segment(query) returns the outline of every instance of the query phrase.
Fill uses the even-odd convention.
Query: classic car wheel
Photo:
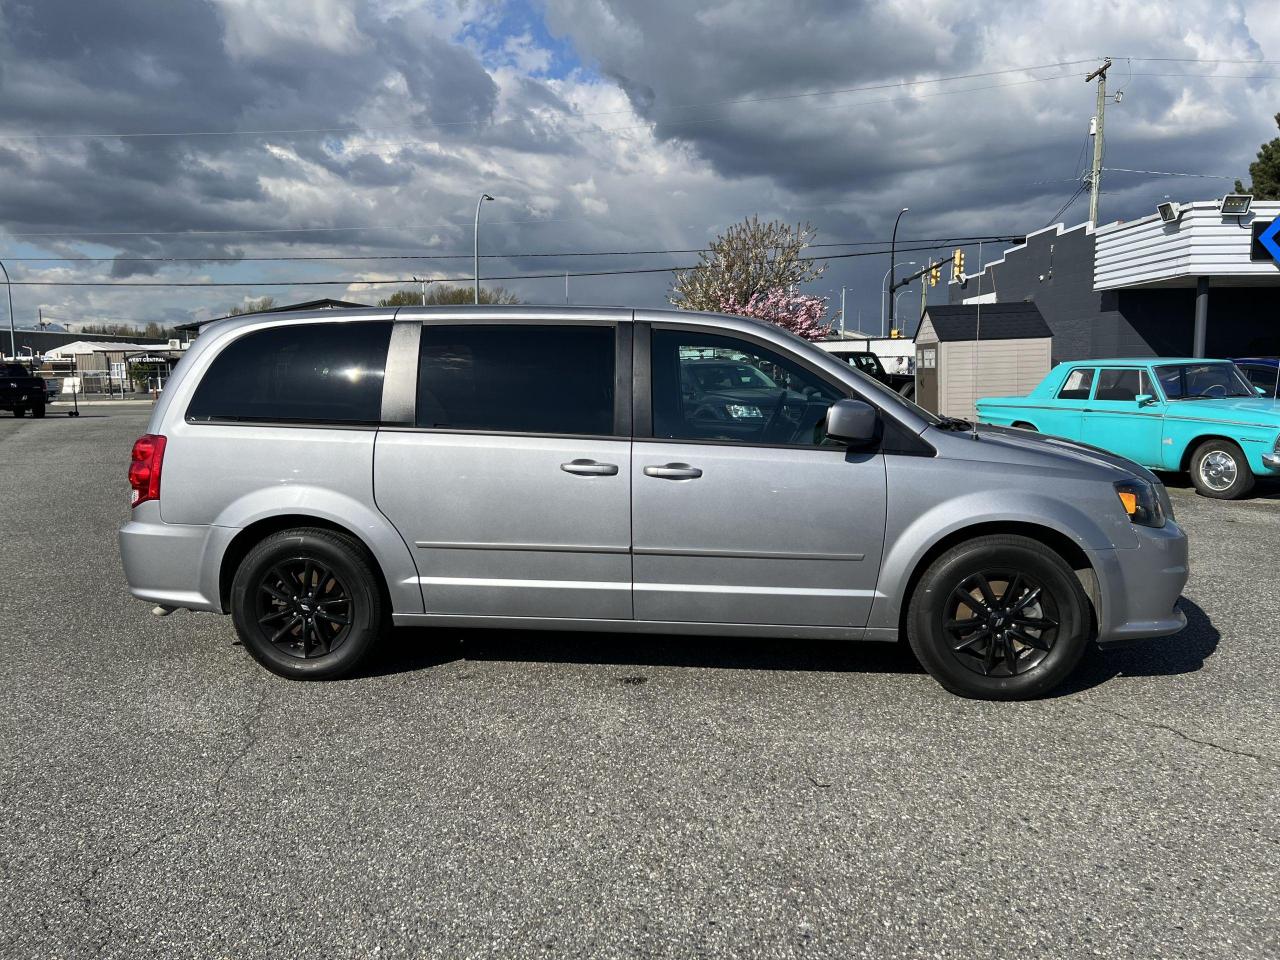
[[[923,575],[911,598],[907,617],[908,641],[923,666],[946,689],[961,696],[992,700],[1022,700],[1041,696],[1063,681],[1073,671],[1089,642],[1092,626],[1089,601],[1074,571],[1058,554],[1040,542],[1020,536],[1000,535],[976,538],[953,547],[933,562]]]
[[[1191,459],[1190,470],[1192,482],[1201,495],[1217,499],[1236,499],[1245,495],[1254,486],[1255,477],[1241,449],[1231,441],[1215,439],[1204,442],[1195,451]]]

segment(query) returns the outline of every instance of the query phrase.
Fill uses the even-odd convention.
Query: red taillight
[[[167,438],[161,435],[144,435],[137,440],[133,446],[128,476],[132,494],[132,507],[147,501],[159,499],[162,463]]]

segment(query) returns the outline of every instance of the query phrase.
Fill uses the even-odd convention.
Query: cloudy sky
[[[966,3],[925,0],[163,0],[0,0],[0,255],[10,270],[18,325],[31,325],[37,312],[69,321],[179,321],[217,316],[248,297],[373,299],[396,289],[369,281],[470,276],[470,259],[405,260],[394,256],[469,254],[475,199],[487,190],[481,233],[482,271],[492,276],[663,267],[693,262],[688,253],[565,258],[526,254],[697,249],[728,224],[752,214],[815,224],[820,242],[882,244],[903,205],[902,240],[1024,233],[1047,225],[1077,188],[1095,92],[1082,78],[1104,56],[1112,56],[1111,88],[1125,95],[1108,109],[1104,221],[1145,215],[1161,200],[1208,198],[1225,192],[1275,130],[1280,104],[1280,5],[1272,0],[1072,0]],[[850,325],[878,328],[886,256],[837,258],[809,291],[834,298],[847,286]],[[661,306],[671,276],[641,273],[570,280],[572,302]],[[563,303],[564,279],[502,281],[527,301]],[[1088,216],[1085,197],[1057,218],[1073,225]],[[247,257],[361,257],[365,259],[254,261]],[[268,282],[339,280],[331,286],[268,286]],[[209,281],[245,286],[138,286]],[[1198,174],[1181,178],[1127,170]]]

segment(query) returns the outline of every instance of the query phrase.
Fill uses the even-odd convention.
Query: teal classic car
[[[1280,476],[1280,400],[1262,395],[1229,360],[1143,358],[1078,361],[1060,364],[1026,397],[993,397],[977,400],[978,419],[984,423],[1034,430],[1109,450],[1156,471],[1188,471],[1197,490],[1204,496],[1232,500],[1250,491],[1257,476]]]

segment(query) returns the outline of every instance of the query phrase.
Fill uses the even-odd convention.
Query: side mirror
[[[829,438],[852,445],[865,444],[875,439],[878,425],[878,412],[874,407],[864,401],[852,399],[841,399],[832,405],[827,412],[825,431]]]
[[[1143,407],[1154,404],[1157,401],[1153,395],[1145,394],[1139,394],[1134,398],[1138,407]]]

